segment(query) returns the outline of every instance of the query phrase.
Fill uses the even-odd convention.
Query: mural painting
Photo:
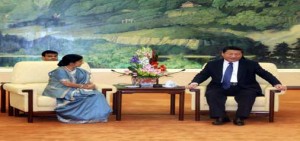
[[[130,59],[136,50],[142,47],[152,47],[159,55],[159,61],[170,69],[200,69],[204,63],[219,56],[221,49],[225,46],[231,45],[242,47],[245,51],[245,57],[264,62],[274,62],[279,68],[300,69],[300,0],[176,0],[21,0],[0,0],[0,67],[11,67],[17,62],[25,60],[41,60],[40,55],[42,51],[49,49],[58,51],[60,57],[66,54],[74,53],[83,55],[92,68],[127,68]]]

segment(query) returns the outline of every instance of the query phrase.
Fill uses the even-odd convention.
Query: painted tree
[[[272,63],[273,61],[277,66],[278,68],[282,68],[295,67],[293,66],[292,65],[293,61],[292,58],[291,49],[287,43],[283,42],[278,44],[275,46],[275,48],[272,53],[270,58],[272,59]]]
[[[213,0],[212,7],[219,9],[223,8],[226,4],[227,0]]]
[[[260,42],[258,44],[253,47],[247,49],[247,52],[251,55],[255,55],[254,61],[255,60],[259,62],[268,61],[269,56],[270,58],[270,54],[271,52],[269,51],[269,47],[265,45]]]
[[[297,41],[291,45],[295,45],[295,46],[292,50],[291,52],[293,60],[293,65],[294,63],[295,67],[300,68],[300,38],[297,38]]]

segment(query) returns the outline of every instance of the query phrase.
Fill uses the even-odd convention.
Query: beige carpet
[[[114,115],[111,116],[109,122],[105,123],[87,124],[82,124],[78,125],[72,124],[66,124],[58,122],[55,117],[40,117],[34,118],[34,123],[28,124],[25,117],[10,117],[5,113],[0,113],[0,141],[136,141],[134,140],[155,141],[215,141],[296,141],[300,140],[300,91],[293,91],[289,90],[285,95],[280,96],[280,111],[275,114],[275,123],[269,123],[267,117],[264,117],[252,115],[250,119],[246,121],[246,125],[241,127],[236,126],[230,123],[220,126],[215,126],[211,125],[211,121],[206,114],[201,115],[201,121],[194,121],[194,112],[190,110],[190,95],[186,95],[185,114],[185,121],[178,121],[178,115],[169,115],[169,95],[163,94],[149,94],[145,95],[139,94],[123,96],[123,110],[122,121],[116,121]]]

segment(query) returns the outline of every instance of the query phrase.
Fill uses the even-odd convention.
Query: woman
[[[59,121],[67,123],[85,123],[102,122],[106,122],[112,110],[111,109],[102,93],[97,90],[94,84],[90,82],[90,73],[83,69],[79,68],[83,63],[83,57],[79,55],[75,54],[69,54],[64,56],[58,64],[59,67],[49,73],[49,82],[42,95],[53,97],[57,99],[57,104],[55,109]]]

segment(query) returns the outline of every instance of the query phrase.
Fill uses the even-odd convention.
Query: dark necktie
[[[231,61],[225,71],[223,78],[222,86],[225,90],[226,89],[230,88],[231,83],[230,82],[233,70],[233,64]]]

